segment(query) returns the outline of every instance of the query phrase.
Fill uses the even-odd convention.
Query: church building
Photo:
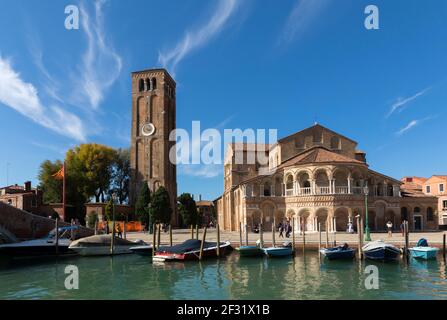
[[[392,221],[395,230],[399,230],[402,220],[408,220],[412,231],[438,230],[438,198],[421,193],[407,192],[403,182],[370,169],[366,159],[366,154],[357,148],[357,142],[320,125],[316,125],[281,139],[277,143],[270,145],[262,144],[234,143],[228,146],[224,162],[224,193],[216,202],[220,228],[229,231],[239,230],[240,224],[247,225],[249,230],[262,224],[264,231],[271,231],[274,218],[277,224],[295,218],[294,231],[316,232],[320,224],[322,230],[346,232],[349,221],[356,225],[355,216],[360,215],[365,216],[365,197],[368,202],[369,227],[373,231],[385,231],[387,221]],[[256,161],[239,163],[238,159],[248,159],[252,157],[259,157],[259,152],[268,159],[268,166],[263,166]],[[297,223],[301,219],[304,224]]]

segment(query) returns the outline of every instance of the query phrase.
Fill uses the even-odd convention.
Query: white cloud
[[[82,2],[80,7],[81,19],[82,25],[80,29],[84,31],[87,37],[87,48],[82,57],[82,63],[79,67],[78,74],[72,77],[78,80],[74,92],[73,99],[79,104],[87,103],[92,109],[97,109],[104,98],[104,92],[113,85],[121,73],[122,67],[122,59],[114,49],[106,42],[103,24],[103,14],[102,10],[103,6],[106,2],[105,0],[97,0],[95,3],[95,11],[94,18],[92,18]]]
[[[1,103],[13,109],[37,123],[51,130],[60,134],[77,140],[84,141],[86,131],[80,119],[75,115],[62,109],[58,106],[45,107],[42,103],[38,95],[38,91],[33,85],[22,80],[19,73],[14,70],[8,60],[4,59],[0,56],[0,103]]]
[[[396,135],[400,136],[417,126],[424,122],[432,119],[436,117],[433,116],[430,116],[422,119],[418,119],[410,121],[408,124],[397,132],[396,131]]]
[[[289,15],[280,38],[279,43],[284,43],[290,42],[301,36],[312,24],[320,14],[322,10],[326,8],[330,1],[331,0],[297,0],[294,7]]]
[[[421,91],[410,97],[406,98],[400,98],[392,105],[390,110],[386,117],[390,117],[393,113],[397,112],[401,112],[406,108],[409,103],[428,92],[431,88],[430,87]]]
[[[239,1],[235,0],[220,0],[216,10],[209,21],[204,25],[196,30],[186,32],[184,37],[175,47],[168,51],[159,53],[159,61],[165,68],[169,68],[172,73],[175,74],[176,67],[184,57],[192,51],[204,45],[213,38],[213,37],[221,32],[239,5]]]

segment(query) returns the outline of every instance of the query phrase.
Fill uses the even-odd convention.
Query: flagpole
[[[65,221],[66,215],[66,171],[65,166],[66,168],[66,163],[64,159],[63,170],[63,193],[62,198],[63,214],[63,218]]]

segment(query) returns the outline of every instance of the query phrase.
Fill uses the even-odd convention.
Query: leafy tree
[[[54,162],[46,159],[40,166],[38,177],[39,181],[39,187],[43,192],[43,201],[46,203],[62,203],[62,180],[58,180],[53,177],[54,174],[62,168],[62,162],[58,160]]]
[[[184,223],[188,226],[193,225],[197,225],[199,218],[198,210],[195,201],[189,193],[184,193],[178,197],[178,209]]]
[[[151,205],[149,211],[150,218],[153,223],[170,223],[171,219],[172,211],[169,194],[165,188],[161,186],[157,190],[153,195],[151,199]]]
[[[105,208],[105,214],[107,221],[112,221],[113,219],[113,201],[114,200],[110,199],[107,204]]]
[[[72,162],[75,163],[79,170],[80,177],[83,181],[83,185],[81,187],[82,194],[87,198],[95,197],[96,202],[104,201],[105,194],[110,188],[113,162],[116,157],[116,151],[109,147],[97,144],[82,144],[70,150],[69,150],[66,157],[68,163]]]
[[[149,206],[151,199],[151,194],[150,190],[146,181],[144,181],[140,190],[139,193],[137,200],[135,204],[135,212],[138,219],[140,221],[145,224],[150,226],[149,215]]]
[[[114,159],[112,168],[111,187],[109,194],[115,193],[117,196],[120,204],[127,203],[128,201],[130,181],[130,171],[131,173],[130,164],[130,149],[118,149],[115,154],[115,159]]]

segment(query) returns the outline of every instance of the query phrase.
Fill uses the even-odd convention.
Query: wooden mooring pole
[[[361,218],[359,217],[357,217],[357,224],[358,242],[358,257],[360,261],[362,258],[362,241],[361,222]]]
[[[444,232],[443,237],[443,257],[445,261],[446,259],[446,235]]]
[[[275,235],[276,231],[276,220],[274,216],[272,227],[272,243],[273,247],[276,247],[276,239]]]
[[[172,226],[173,225],[169,224],[169,233],[170,245],[172,248],[173,244],[173,239],[172,230]]]
[[[404,225],[405,237],[405,251],[404,253],[407,260],[409,259],[409,226],[408,221],[405,221]]]
[[[292,218],[292,244],[293,252],[295,255],[295,218]]]
[[[321,228],[321,224],[319,221],[318,225],[319,239],[319,251],[321,250],[322,244],[322,237]]]
[[[160,246],[161,240],[161,224],[158,224],[157,235],[158,235],[157,239],[158,237],[157,242],[157,248],[161,247]]]
[[[239,238],[240,248],[243,244],[242,235],[242,222],[240,222],[239,227]]]
[[[126,239],[127,239],[126,223],[126,222],[125,220],[123,223],[123,238]]]
[[[204,244],[206,239],[207,227],[205,227],[203,233],[200,249],[199,260],[202,260],[203,254]],[[217,246],[220,247],[220,245],[218,242]]]
[[[59,231],[58,233],[59,227],[59,218],[56,218],[55,221],[55,247],[56,255],[58,255],[59,251]]]
[[[326,222],[326,231],[325,229],[326,237],[326,248],[329,248],[329,224],[327,220]]]
[[[199,237],[199,226],[200,225],[196,224],[196,238],[198,241]]]
[[[216,251],[217,257],[220,257],[220,228],[219,223],[216,224],[217,232],[217,244]]]
[[[98,221],[95,221],[94,228],[94,235],[97,235],[98,227]]]
[[[190,229],[191,227],[191,239],[194,239],[194,228],[192,224],[191,223]]]
[[[249,225],[245,224],[245,245],[248,246],[248,226]]]
[[[154,257],[157,248],[156,245],[156,236],[157,230],[157,226],[154,222],[153,227],[153,235],[152,250],[152,254]]]
[[[303,255],[305,252],[306,241],[305,236],[306,228],[305,223],[305,219],[304,217],[302,218],[303,224],[302,222],[303,228]]]
[[[260,247],[262,248],[264,244],[263,241],[263,226],[262,221],[259,225],[260,242]]]

